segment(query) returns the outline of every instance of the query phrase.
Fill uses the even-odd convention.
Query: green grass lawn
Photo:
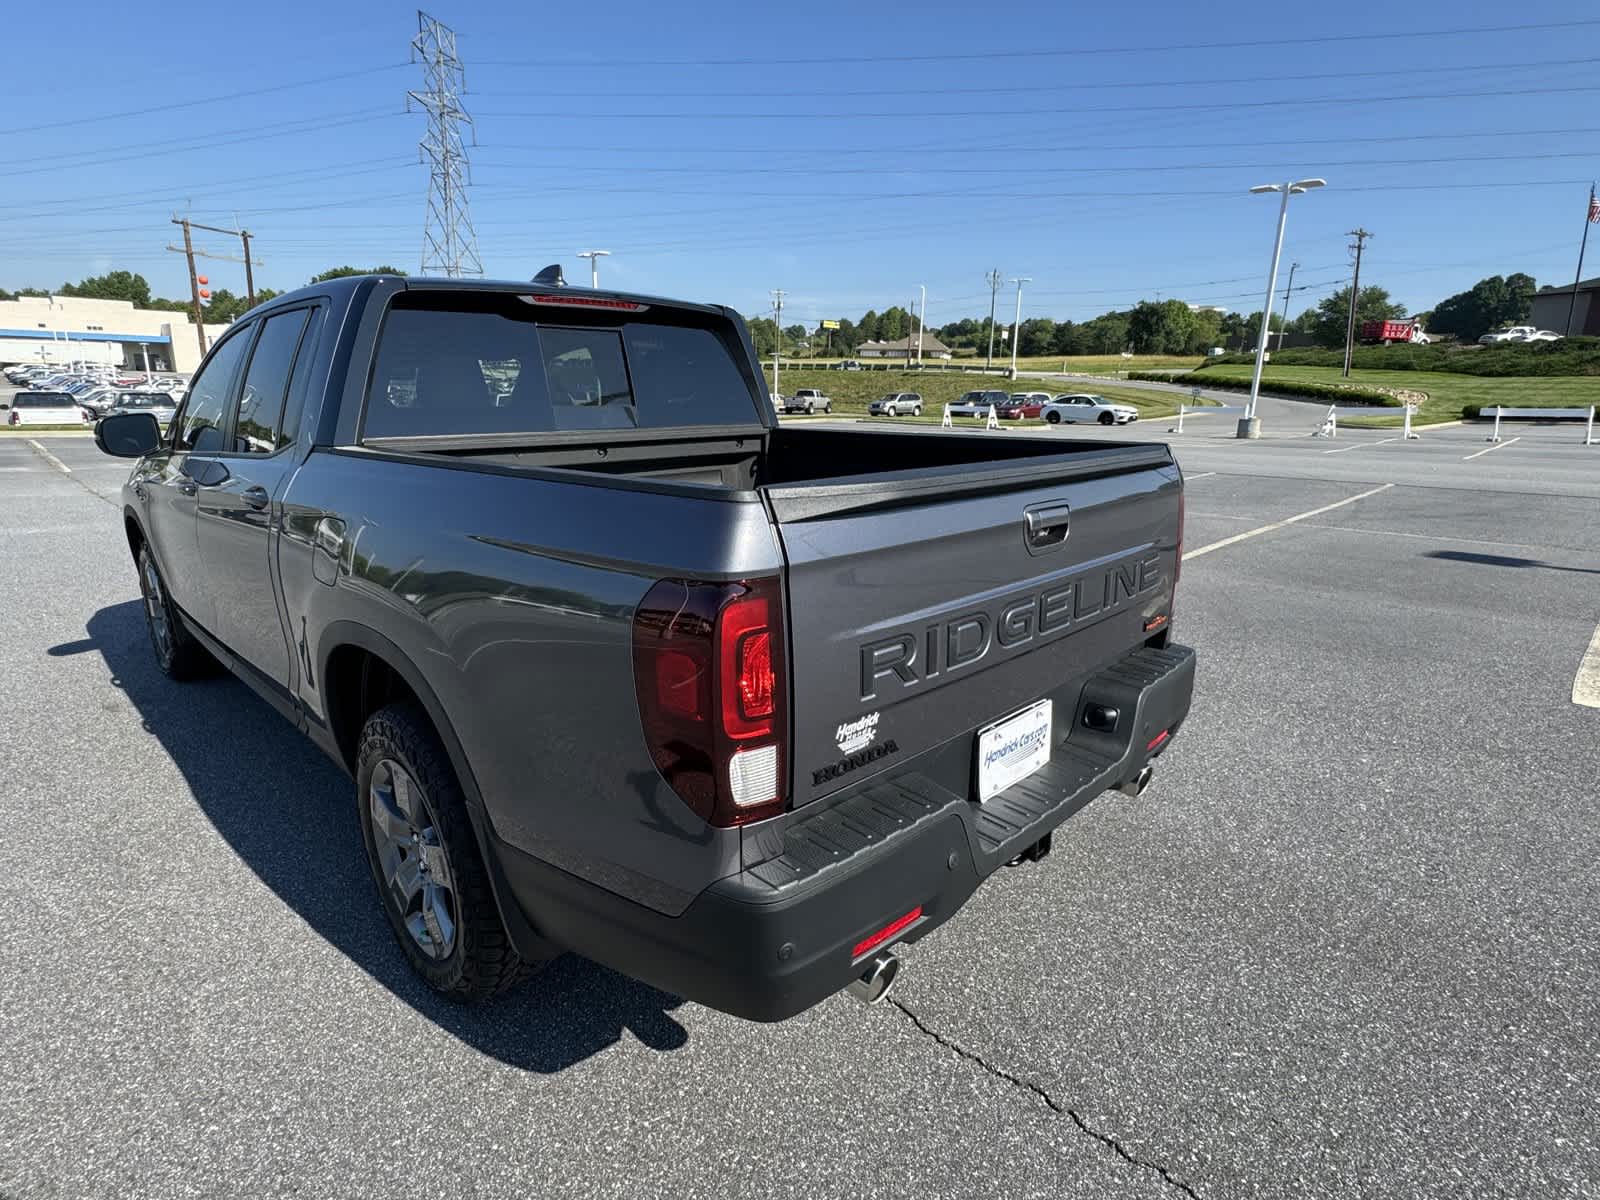
[[[980,373],[896,371],[845,372],[822,369],[787,368],[780,372],[780,389],[787,396],[802,388],[819,388],[831,399],[834,415],[864,415],[869,402],[890,392],[917,392],[924,398],[924,421],[942,419],[942,405],[957,400],[964,392],[977,389],[1013,391],[1034,390],[1058,394],[1066,389],[1037,386],[1045,381],[1023,379],[1013,386],[1008,381]],[[1091,390],[1108,398],[1138,407],[1142,419],[1176,414],[1178,401],[1187,397],[1144,390],[1095,385]],[[770,367],[765,378],[770,388]]]
[[[30,436],[42,433],[55,434],[66,432],[81,433],[92,433],[92,427],[81,423],[74,424],[59,424],[18,426],[0,425],[0,435],[21,436]]]
[[[1415,419],[1424,424],[1460,419],[1464,405],[1542,407],[1584,407],[1600,403],[1600,376],[1548,377],[1482,377],[1450,373],[1352,369],[1350,384],[1421,390],[1429,396]],[[1274,379],[1338,384],[1343,378],[1337,368],[1268,365],[1263,373],[1264,387],[1268,389]],[[1249,381],[1251,370],[1248,364],[1228,364],[1210,367],[1182,381],[1199,383],[1207,378]],[[1360,422],[1372,426],[1400,425],[1400,415]]]

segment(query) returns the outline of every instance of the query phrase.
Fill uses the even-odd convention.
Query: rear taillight
[[[657,769],[688,806],[713,825],[734,826],[769,817],[784,809],[787,735],[785,657],[780,594],[776,578],[736,583],[665,580],[655,584],[640,603],[632,626],[636,690],[644,733]]]

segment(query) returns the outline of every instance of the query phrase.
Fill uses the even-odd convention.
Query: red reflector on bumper
[[[1147,753],[1153,751],[1161,746],[1170,736],[1170,730],[1163,730],[1146,745]]]
[[[1145,633],[1151,632],[1160,628],[1166,624],[1168,620],[1168,616],[1164,614],[1153,617],[1146,621],[1143,628]]]
[[[888,941],[921,918],[924,913],[920,905],[856,944],[852,952],[852,958],[860,957]]]

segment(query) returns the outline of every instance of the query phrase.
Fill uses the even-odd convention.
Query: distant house
[[[917,357],[918,345],[917,334],[912,334],[907,338],[885,341],[867,341],[859,346],[856,353],[859,358],[895,358],[904,360],[909,355],[913,360]],[[952,352],[931,331],[924,331],[921,336],[921,354],[923,358],[935,358],[947,360],[952,358]]]
[[[1534,292],[1530,323],[1541,329],[1563,334],[1568,332],[1569,308],[1571,312],[1571,334],[1600,335],[1600,277],[1578,282],[1576,301],[1573,301],[1574,286],[1546,287]]]

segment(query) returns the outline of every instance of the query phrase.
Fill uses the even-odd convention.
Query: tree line
[[[1100,355],[1117,353],[1195,355],[1214,349],[1254,349],[1263,314],[1190,308],[1183,300],[1143,301],[1128,309],[1110,311],[1085,321],[1033,317],[1023,321],[1017,333],[1019,355],[1026,357]],[[1528,321],[1537,282],[1528,274],[1484,278],[1467,290],[1442,300],[1433,310],[1412,315],[1430,332],[1473,342],[1485,332]],[[811,331],[799,323],[782,330],[784,353],[852,355],[867,341],[895,340],[917,333],[917,315],[897,306],[879,313],[869,309],[858,321],[840,319],[837,331]],[[1270,332],[1307,335],[1316,346],[1342,347],[1346,338],[1351,290],[1347,285],[1285,322],[1278,311],[1268,317]],[[996,355],[1010,354],[1010,322],[991,322],[986,314],[928,328],[944,344],[960,354],[985,355],[992,341]],[[1407,318],[1407,310],[1381,285],[1362,286],[1356,308],[1356,322]],[[759,354],[772,352],[779,334],[771,318],[760,317],[747,321]]]
[[[66,282],[52,292],[30,286],[11,291],[0,287],[0,301],[26,296],[43,297],[53,294],[57,296],[128,301],[139,309],[191,313],[192,299],[173,299],[154,296],[149,283],[143,275],[125,270],[114,270],[103,275],[87,277],[76,283]],[[226,324],[238,319],[250,308],[248,298],[223,287],[210,288],[211,298],[202,301],[202,313],[207,324]],[[388,266],[365,268],[339,266],[313,276],[307,284],[313,284],[340,277],[372,273],[405,274],[398,269]],[[280,290],[260,287],[256,294],[256,304],[263,303],[281,294]]]
[[[1129,309],[1110,311],[1083,322],[1032,316],[1017,330],[1019,354],[1029,357],[1111,354],[1126,351],[1141,354],[1204,354],[1214,347],[1248,349],[1254,346],[1262,314],[1193,309],[1180,300],[1142,301]],[[1537,283],[1531,275],[1520,273],[1484,278],[1465,291],[1441,300],[1434,310],[1416,315],[1430,332],[1471,342],[1488,331],[1527,321]],[[893,341],[917,334],[919,317],[906,307],[892,306],[881,312],[869,309],[859,320],[839,319],[839,329],[810,331],[801,323],[789,324],[780,332],[784,353],[852,355],[867,341]],[[56,295],[128,301],[140,309],[190,312],[191,300],[155,297],[145,276],[123,269],[61,285]],[[1271,331],[1306,334],[1319,346],[1343,346],[1351,288],[1346,286],[1284,323],[1276,311],[1268,317]],[[1010,353],[1010,325],[983,315],[929,328],[942,342],[956,352],[984,355],[992,341],[996,354]],[[1357,306],[1357,321],[1404,318],[1407,312],[1382,286],[1362,286]],[[249,309],[247,299],[226,288],[216,288],[202,306],[207,323],[229,323]],[[759,354],[771,354],[781,338],[779,329],[769,316],[746,320]],[[315,274],[308,283],[367,273],[404,274],[390,265],[366,268],[343,265]],[[51,294],[38,288],[0,289],[0,300]],[[281,293],[264,287],[257,292],[258,304]]]

